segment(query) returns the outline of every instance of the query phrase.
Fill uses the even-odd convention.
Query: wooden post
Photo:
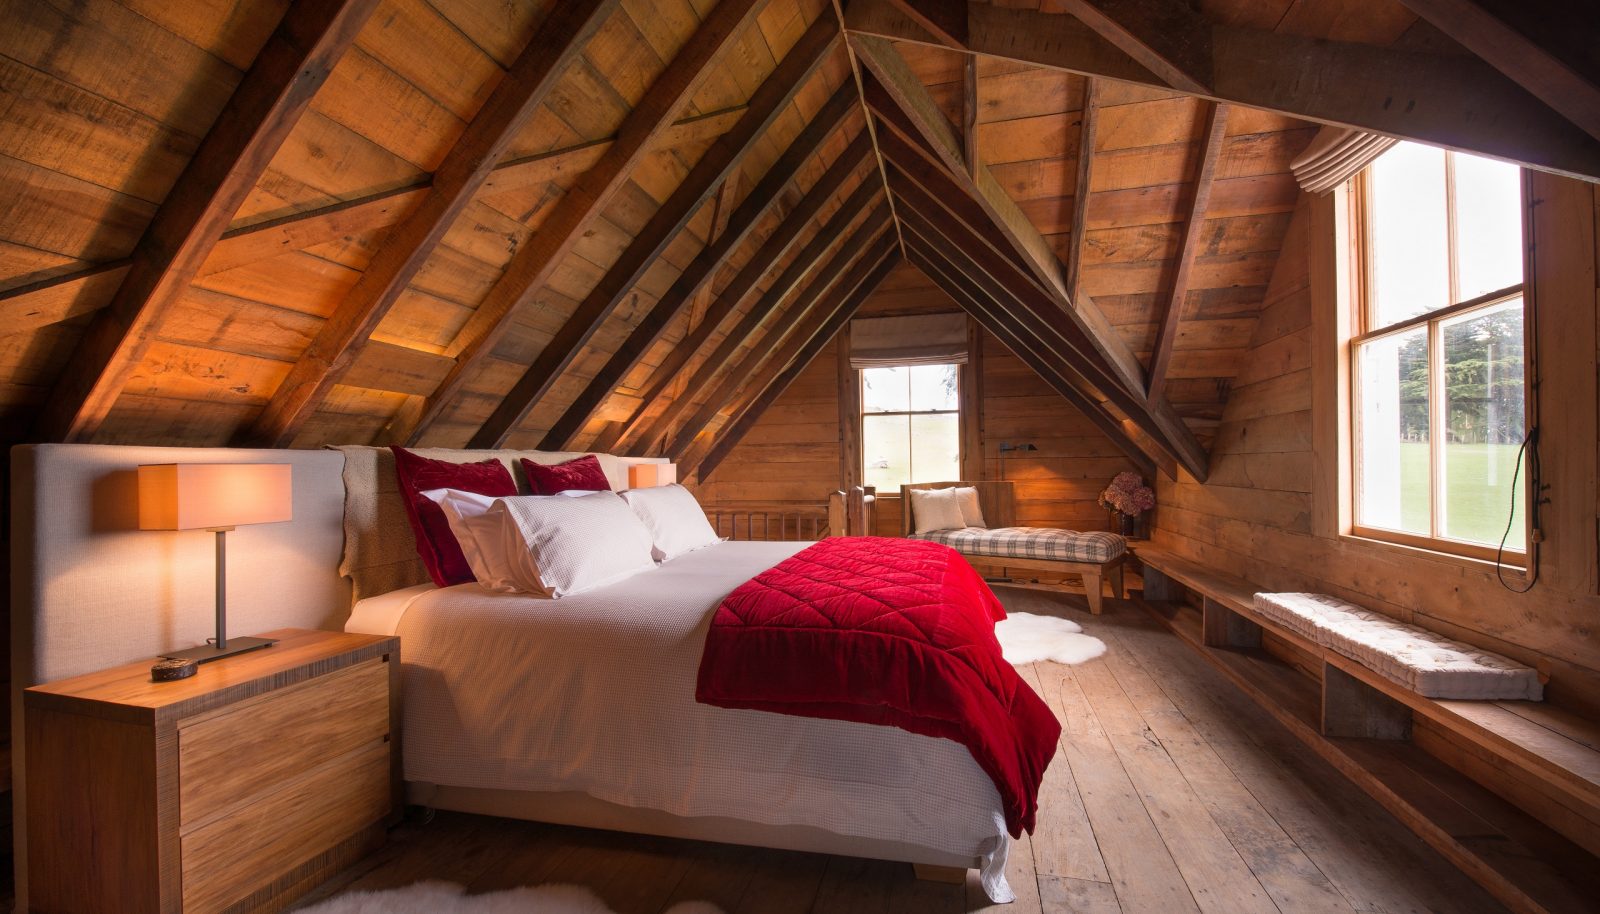
[[[1263,631],[1259,625],[1241,616],[1219,602],[1209,597],[1203,597],[1202,610],[1202,624],[1203,644],[1213,647],[1260,648]]]
[[[1412,731],[1412,714],[1411,709],[1331,664],[1323,663],[1322,712],[1321,731],[1324,736],[1381,739],[1409,739]]]

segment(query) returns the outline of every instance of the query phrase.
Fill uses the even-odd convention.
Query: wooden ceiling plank
[[[702,362],[682,389],[682,393],[667,404],[634,440],[634,450],[646,451],[667,433],[694,401],[696,392],[711,389],[711,384],[743,347],[752,340],[762,325],[818,265],[824,263],[850,234],[849,229],[859,215],[884,195],[879,184],[868,181],[861,184],[731,329],[712,353]],[[676,368],[665,372],[666,363],[656,371],[657,377],[625,431],[630,435],[652,402],[693,354],[703,347],[713,331],[708,331],[685,341],[674,353],[683,355]],[[878,209],[861,230],[869,232],[875,231],[891,219],[888,209]],[[758,278],[769,270],[782,255],[764,252],[756,256],[760,263]],[[797,225],[789,232],[793,237],[782,247],[786,251],[809,221],[793,220]],[[754,287],[754,280],[742,285],[745,293]],[[617,440],[626,444],[629,439],[624,437]]]
[[[668,246],[700,206],[760,138],[830,53],[838,36],[838,20],[826,15],[819,17],[752,96],[747,113],[704,154],[668,200],[659,209],[536,358],[470,441],[471,447],[498,447],[551,387],[661,252]],[[468,363],[462,360],[457,369],[466,370]]]
[[[12,336],[102,309],[112,300],[130,268],[128,260],[119,260],[84,270],[27,284],[0,294],[0,336]]]
[[[936,38],[951,48],[963,48],[967,40],[967,6],[965,0],[889,0],[893,5]]]
[[[1043,12],[1068,12],[1158,76],[1173,88],[1184,92],[1204,94],[1208,92],[1211,70],[1210,45],[1203,40],[1205,20],[1186,3],[1172,3],[1165,0],[1046,0],[1040,7]]]
[[[1182,320],[1212,189],[1227,129],[1228,106],[1211,103],[1207,110],[1196,180],[1189,200],[1173,277],[1162,316],[1151,364],[1148,398],[1153,401],[1163,397],[1179,326]]]
[[[821,267],[765,335],[761,345],[752,349],[743,362],[725,374],[723,380],[702,402],[700,407],[675,432],[665,451],[679,459],[695,447],[695,440],[723,408],[737,399],[736,392],[747,385],[759,372],[757,366],[785,356],[787,342],[830,289],[849,273],[850,268],[861,260],[874,245],[885,240],[896,241],[898,236],[885,230],[890,225],[890,215],[886,207],[875,213],[846,240],[832,246],[827,263]]]
[[[1081,293],[1082,265],[1087,244],[1088,206],[1092,191],[1094,157],[1098,122],[1097,80],[1092,77],[1084,77],[1079,138],[1077,151],[1073,205],[1073,218],[1070,238],[1071,250],[1066,269],[1065,283],[1068,294],[1076,300]]]
[[[1593,181],[1600,180],[1600,142],[1482,59],[1314,38],[1201,21],[1198,32],[1183,40],[1209,45],[1212,64],[1208,91],[1192,93],[1209,99],[1500,158],[1537,169]],[[1166,89],[1169,85],[1114,48],[1075,17],[975,3],[969,4],[967,52]],[[853,47],[862,35],[944,46],[886,0],[854,0],[844,18]],[[1159,0],[1176,8],[1185,0]]]
[[[829,292],[828,298],[815,309],[819,315],[826,315],[818,327],[808,334],[795,334],[795,341],[800,343],[784,362],[784,368],[769,378],[760,378],[752,386],[754,396],[718,434],[703,458],[690,464],[703,484],[768,410],[804,372],[851,318],[900,260],[892,232],[874,250],[859,261],[850,274]],[[779,360],[773,359],[770,366],[777,367]]]
[[[727,229],[707,245],[684,270],[665,295],[654,304],[602,368],[547,433],[539,448],[549,450],[562,450],[624,378],[659,339],[683,308],[711,283],[721,265],[746,241],[764,214],[778,200],[799,171],[856,106],[858,97],[853,85],[842,85],[767,172],[735,212],[727,213]],[[840,159],[845,163],[844,176],[854,172],[871,146],[863,132]],[[725,294],[704,318],[700,324],[715,327],[738,302]]]
[[[427,261],[513,141],[615,9],[621,0],[584,0],[556,5],[440,164],[422,200],[387,235],[356,283],[331,315],[252,425],[241,433],[239,443],[264,447],[287,447],[333,387],[355,361],[379,324]],[[680,93],[669,90],[660,97],[647,96],[635,112],[667,121],[677,114]],[[617,144],[602,161],[629,167],[638,157],[625,155],[625,144]],[[725,38],[716,33],[699,51],[707,55],[721,47]],[[678,75],[689,89],[696,85],[691,74]],[[627,136],[630,120],[619,133]],[[646,109],[652,101],[663,107]]]
[[[1155,461],[1134,443],[1117,419],[1106,411],[1105,405],[1079,390],[1067,380],[1069,371],[1054,364],[1056,358],[1039,349],[1036,341],[1030,341],[1026,333],[1016,326],[1004,308],[990,301],[953,265],[938,256],[931,245],[907,225],[907,231],[913,238],[908,240],[908,259],[933,280],[985,329],[996,337],[1054,390],[1087,418],[1145,473],[1154,474]]]
[[[185,291],[246,197],[376,6],[376,0],[298,0],[290,6],[158,210],[131,255],[128,271],[108,306],[96,314],[37,417],[31,441],[90,441],[103,423],[150,344],[164,315]]]
[[[1563,58],[1562,54],[1533,38],[1537,34],[1566,33],[1594,37],[1594,10],[1578,12],[1564,23],[1550,4],[1497,3],[1493,11],[1477,0],[1400,0],[1403,4],[1470,51],[1479,56],[1595,138],[1600,138],[1600,77],[1591,66]]]

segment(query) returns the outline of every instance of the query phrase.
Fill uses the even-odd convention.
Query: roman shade
[[[850,365],[856,369],[917,365],[965,363],[968,357],[967,349],[968,341],[967,316],[961,312],[854,319],[850,325]]]
[[[1397,139],[1347,128],[1325,126],[1302,153],[1291,162],[1291,169],[1301,187],[1309,193],[1323,194],[1342,184],[1376,160],[1379,156],[1397,143]]]

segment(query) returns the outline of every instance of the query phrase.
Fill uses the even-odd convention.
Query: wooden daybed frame
[[[1103,610],[1103,582],[1109,578],[1115,598],[1122,599],[1125,595],[1123,570],[1125,553],[1103,563],[1090,563],[1055,560],[974,555],[968,557],[974,564],[983,566],[1078,575],[1082,578],[1091,613],[1098,616]],[[914,490],[925,490],[961,487],[976,488],[985,521],[992,528],[1016,526],[1016,505],[1014,483],[1007,481],[948,481],[901,485],[902,532],[907,536],[914,530],[910,492]]]

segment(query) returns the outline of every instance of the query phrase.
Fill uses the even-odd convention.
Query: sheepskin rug
[[[615,914],[587,888],[569,885],[550,885],[527,887],[477,895],[467,895],[460,885],[442,882],[424,882],[401,888],[370,892],[350,892],[301,910],[298,914]],[[724,914],[717,906],[704,902],[685,902],[673,906],[664,914]]]
[[[1069,620],[1020,612],[1011,612],[1007,618],[996,625],[995,632],[1006,660],[1015,666],[1043,661],[1051,661],[1067,665],[1082,663],[1103,655],[1107,649],[1105,643],[1099,639],[1083,634],[1081,626]]]

